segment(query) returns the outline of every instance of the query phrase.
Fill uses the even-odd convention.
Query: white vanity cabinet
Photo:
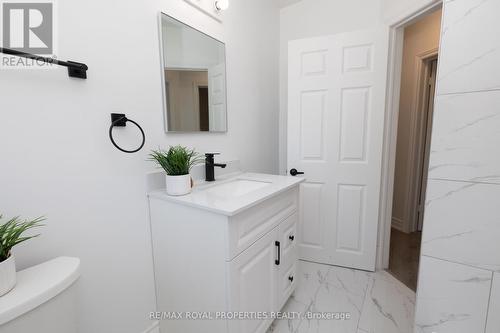
[[[271,314],[279,311],[294,291],[297,281],[296,272],[298,258],[297,254],[298,186],[299,180],[293,180],[288,177],[266,175],[268,182],[276,177],[282,182],[280,187],[275,181],[273,186],[256,191],[237,199],[231,199],[214,196],[207,201],[205,195],[194,193],[181,199],[169,197],[160,192],[150,193],[149,198],[158,311],[163,318],[160,323],[161,332],[203,333],[265,333],[272,322]],[[172,313],[180,313],[182,318],[172,319]]]

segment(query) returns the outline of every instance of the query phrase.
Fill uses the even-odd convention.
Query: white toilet
[[[13,290],[0,298],[0,333],[77,333],[75,282],[79,277],[80,260],[77,258],[61,257],[24,270],[17,273],[17,284]]]

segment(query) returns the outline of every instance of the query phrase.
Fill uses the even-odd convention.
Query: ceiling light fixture
[[[215,2],[215,7],[217,11],[227,10],[229,6],[229,0],[218,0],[216,1]]]

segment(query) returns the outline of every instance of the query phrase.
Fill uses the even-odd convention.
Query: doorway
[[[199,103],[198,101],[199,108],[200,130],[201,131],[209,131],[209,93],[208,86],[198,86],[198,93]]]
[[[404,27],[400,85],[396,143],[396,154],[395,159],[391,222],[391,228],[388,271],[411,289],[416,290],[419,264],[421,236],[425,206],[425,197],[432,130],[432,120],[438,61],[438,52],[441,22],[441,8],[421,17]]]

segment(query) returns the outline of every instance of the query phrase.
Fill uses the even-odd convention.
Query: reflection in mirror
[[[227,132],[225,55],[225,45],[221,42],[186,25],[164,14],[161,14],[161,27],[163,59],[165,129],[169,132]]]

